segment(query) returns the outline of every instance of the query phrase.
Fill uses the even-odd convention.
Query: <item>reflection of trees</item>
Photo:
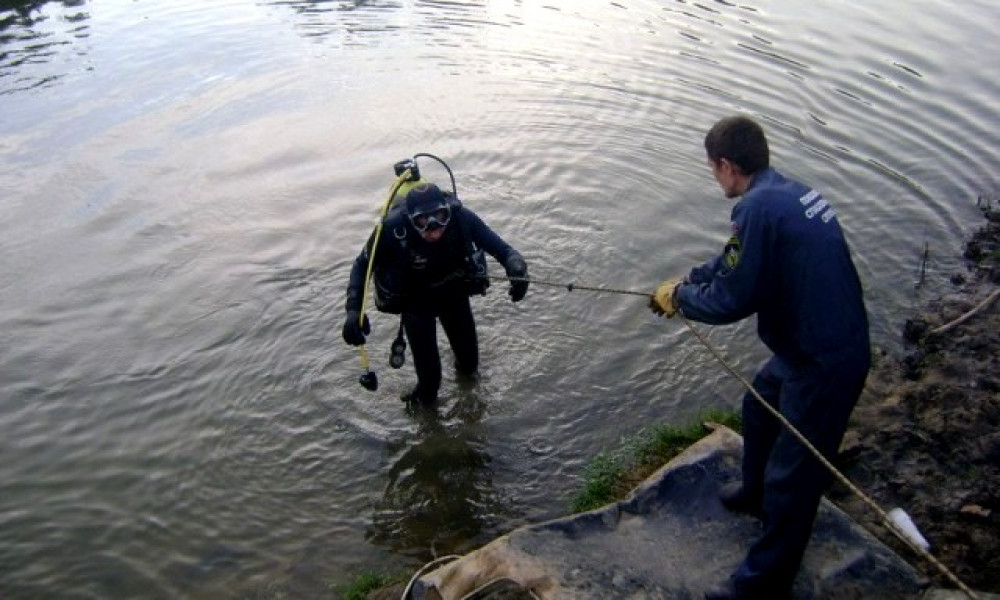
[[[431,553],[439,555],[462,552],[480,541],[479,536],[488,533],[497,520],[499,505],[492,487],[490,461],[478,423],[480,409],[472,405],[477,402],[473,397],[458,402],[452,412],[464,413],[458,422],[450,423],[433,408],[414,408],[414,416],[418,423],[418,430],[409,437],[390,444],[390,452],[398,457],[391,466],[382,500],[376,507],[368,537],[373,543],[389,547],[394,551],[425,558]]]
[[[0,0],[0,81],[4,81],[0,94],[14,92],[46,85],[62,77],[63,73],[42,73],[37,70],[37,65],[50,63],[60,48],[72,44],[73,40],[87,37],[89,14],[81,9],[87,0],[61,0],[57,2],[46,0],[24,1]],[[47,5],[53,5],[60,14],[54,15]]]
[[[383,0],[379,1],[371,0],[265,0],[264,3],[271,4],[278,4],[290,8],[299,14],[306,14],[337,11],[349,11],[368,6],[379,8],[400,8],[402,3],[398,0]]]
[[[260,0],[266,4],[274,4],[293,11],[302,21],[303,34],[307,37],[324,38],[331,35],[342,35],[352,38],[356,36],[364,37],[371,33],[376,33],[395,28],[388,25],[391,15],[404,7],[400,0]]]
[[[348,45],[364,45],[376,42],[387,36],[397,35],[404,31],[406,35],[425,36],[433,43],[439,43],[442,27],[456,24],[449,32],[448,39],[454,44],[457,37],[467,36],[471,39],[476,39],[478,27],[468,26],[485,23],[482,13],[484,8],[481,2],[441,2],[434,0],[416,0],[408,4],[402,0],[258,0],[265,4],[272,4],[293,11],[300,22],[299,27],[305,37],[316,38],[337,37],[341,43]]]

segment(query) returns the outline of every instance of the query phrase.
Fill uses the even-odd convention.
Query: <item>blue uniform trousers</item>
[[[822,493],[833,476],[749,391],[743,399],[744,452],[742,469],[744,489],[753,496],[761,496],[763,512],[763,534],[753,545],[733,576],[734,584],[741,595],[750,598],[782,599],[788,596],[810,536]],[[828,361],[826,365],[794,366],[778,357],[773,357],[755,377],[753,385],[768,404],[776,409],[829,460],[836,455],[851,413],[862,389],[870,364],[869,350],[866,346],[853,352],[843,352],[838,360]]]

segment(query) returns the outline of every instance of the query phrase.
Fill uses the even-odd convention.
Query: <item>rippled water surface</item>
[[[907,309],[948,287],[944,276],[958,266],[963,237],[979,224],[975,197],[996,190],[999,61],[991,60],[1000,8],[992,1],[768,1],[730,2],[464,1],[66,0],[0,3],[0,598],[187,598],[330,597],[329,585],[366,569],[413,570],[435,555],[466,551],[521,524],[564,514],[589,458],[653,422],[684,423],[704,408],[737,406],[739,387],[681,324],[653,319],[641,298],[534,285],[524,303],[508,303],[501,284],[474,302],[484,362],[478,383],[460,383],[448,372],[435,410],[410,411],[396,398],[412,384],[412,368],[388,369],[388,348],[398,323],[376,313],[369,349],[382,386],[373,394],[358,386],[359,356],[339,338],[347,274],[392,180],[392,163],[421,151],[450,163],[462,198],[527,257],[534,278],[645,291],[721,250],[730,212],[705,164],[701,140],[713,121],[736,111],[752,114],[765,124],[778,168],[819,188],[836,206],[863,275],[876,343],[893,350]],[[704,329],[737,369],[749,374],[766,355],[749,324]],[[915,287],[925,247],[930,258],[927,282]]]

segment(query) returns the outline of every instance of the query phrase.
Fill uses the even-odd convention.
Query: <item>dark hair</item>
[[[764,131],[758,123],[745,116],[733,116],[718,121],[706,135],[704,143],[708,158],[716,163],[725,158],[735,165],[747,176],[769,167],[769,150]]]

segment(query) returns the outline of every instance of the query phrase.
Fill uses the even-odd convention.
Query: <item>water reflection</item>
[[[481,422],[485,406],[474,390],[466,390],[445,414],[440,407],[412,407],[409,411],[417,426],[415,431],[388,445],[390,455],[398,455],[389,469],[388,480],[382,499],[377,505],[367,537],[369,541],[397,552],[425,559],[432,555],[460,553],[482,543],[499,521],[500,505],[492,484],[491,458],[485,449],[486,442]]]
[[[63,49],[74,45],[74,41],[89,37],[89,13],[82,9],[88,0],[32,1],[22,2],[2,0],[0,4],[0,83],[0,94],[8,94],[49,85],[66,75],[66,68],[55,70],[50,67]],[[76,47],[77,54],[83,53]]]
[[[490,23],[485,15],[488,11],[488,5],[479,0],[439,2],[435,0],[416,0],[412,3],[405,3],[399,0],[260,0],[262,4],[280,6],[292,10],[301,22],[297,24],[303,36],[310,38],[322,38],[335,37],[345,46],[357,45],[361,46],[384,42],[387,34],[392,35],[405,31],[407,35],[422,35],[434,38],[440,43],[442,31],[447,30],[449,38],[463,35],[463,30],[470,29],[466,34],[471,35],[475,28]]]
[[[400,2],[376,2],[372,0],[275,0],[269,4],[286,6],[302,14],[306,14],[335,11],[350,11],[361,7],[390,8],[401,6]]]
[[[339,33],[345,35],[347,44],[354,35],[363,35],[367,32],[383,33],[388,30],[400,28],[384,21],[379,15],[399,10],[403,7],[400,2],[392,0],[276,0],[263,3],[290,8],[302,21],[303,36],[320,38]]]

